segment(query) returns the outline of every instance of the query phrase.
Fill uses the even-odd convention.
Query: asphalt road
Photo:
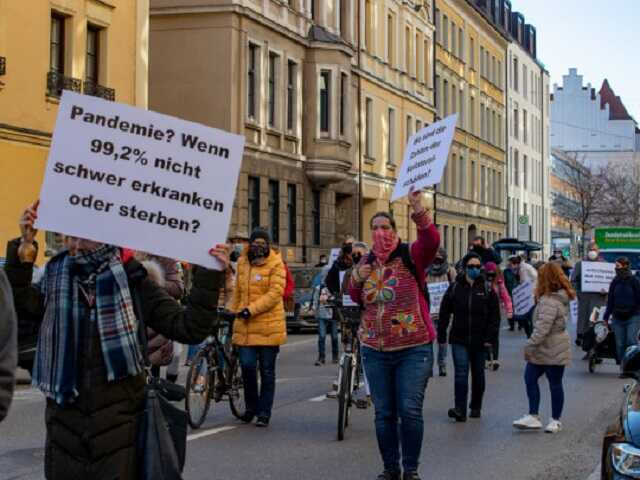
[[[445,378],[434,377],[429,383],[425,404],[425,435],[420,472],[424,479],[586,480],[598,463],[601,434],[618,409],[625,381],[617,378],[615,365],[609,360],[594,374],[589,374],[578,350],[574,352],[574,363],[568,372],[565,383],[566,404],[563,421],[565,430],[557,435],[514,431],[510,422],[526,412],[527,406],[522,376],[524,363],[521,352],[524,335],[502,331],[502,368],[497,372],[487,372],[487,388],[483,418],[462,424],[452,423],[446,416],[447,409],[452,406],[453,380],[451,374]],[[233,419],[226,403],[215,404],[202,429],[190,433],[185,480],[232,480],[277,479],[287,480],[374,479],[381,469],[374,432],[372,410],[355,410],[344,442],[336,441],[337,403],[324,397],[335,375],[335,366],[315,367],[316,338],[311,335],[294,335],[279,357],[276,403],[270,428],[263,429],[241,424]],[[43,423],[44,411],[42,395],[30,388],[20,388],[8,418],[0,427],[0,480],[42,480],[44,430]],[[550,406],[547,385],[542,381],[542,415],[547,420]]]

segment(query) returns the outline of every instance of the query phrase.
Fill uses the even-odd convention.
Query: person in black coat
[[[15,372],[17,364],[17,322],[15,312],[13,305],[12,291],[3,269],[0,268],[0,422],[6,417],[12,400],[15,382]]]
[[[345,240],[342,246],[340,254],[330,267],[325,280],[325,285],[333,296],[339,296],[341,289],[340,272],[345,272],[353,267],[354,263],[352,255],[353,251],[353,246],[355,239],[349,235]]]
[[[42,322],[34,373],[34,383],[40,374],[42,379],[38,384],[47,397],[46,411],[45,476],[48,480],[139,480],[137,439],[139,422],[144,408],[145,375],[140,364],[140,355],[131,355],[132,369],[126,372],[119,368],[117,377],[113,378],[113,364],[107,365],[107,358],[112,360],[114,329],[107,332],[101,322],[112,310],[120,309],[129,321],[143,318],[146,324],[165,337],[184,343],[198,343],[208,335],[217,318],[218,293],[224,279],[224,273],[195,267],[191,291],[183,307],[161,287],[147,277],[147,272],[140,263],[117,248],[82,239],[73,239],[75,254],[64,251],[50,259],[40,286],[32,285],[33,263],[37,256],[36,231],[33,225],[37,215],[37,203],[24,211],[20,222],[21,238],[8,242],[5,270],[13,290],[16,310]],[[116,288],[115,282],[108,280],[97,285],[107,268],[120,278],[124,274],[124,284],[116,283],[124,303],[102,309],[96,300],[101,288]],[[71,341],[61,347],[57,337],[68,332],[63,327],[57,328],[69,315],[70,310],[78,329]],[[65,375],[52,377],[55,383],[48,383],[46,363],[63,366]],[[228,248],[219,244],[211,253],[224,265],[228,265]],[[66,283],[73,294],[63,303],[55,304]],[[89,260],[102,255],[109,258],[98,266]],[[132,349],[140,352],[138,337],[134,335]],[[108,333],[109,349],[105,349],[103,336]],[[61,265],[72,265],[67,269],[60,269]],[[48,295],[42,295],[42,288],[46,288]],[[64,368],[69,363],[74,368]]]
[[[617,356],[617,363],[620,364],[627,348],[638,343],[638,334],[640,330],[640,280],[632,274],[629,258],[621,257],[616,260],[616,276],[610,285],[604,318],[606,322],[612,317],[611,323],[615,336]]]
[[[476,253],[468,253],[462,261],[465,274],[459,277],[447,290],[441,304],[438,329],[438,343],[447,343],[447,332],[450,326],[448,342],[451,346],[455,372],[454,387],[455,407],[449,410],[448,415],[460,423],[466,421],[467,415],[468,381],[469,371],[471,371],[472,384],[470,408],[470,416],[478,419],[481,415],[482,401],[485,388],[485,371],[486,350],[499,333],[500,310],[498,297],[481,274],[481,258]]]

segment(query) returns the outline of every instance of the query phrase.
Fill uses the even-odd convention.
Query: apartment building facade
[[[503,237],[506,229],[506,114],[506,54],[509,41],[508,24],[509,12],[505,11],[505,0],[487,2],[483,0],[436,0],[435,18],[436,30],[436,54],[435,87],[437,114],[440,119],[458,112],[458,123],[444,177],[436,192],[436,221],[441,234],[442,243],[453,259],[459,259],[466,253],[470,238],[480,234],[490,243]]]
[[[548,174],[549,168],[549,74],[537,58],[537,32],[534,26],[526,23],[523,14],[512,11],[510,24],[511,42],[508,49],[507,89],[508,88],[508,199],[508,236],[514,238],[518,237],[518,220],[522,215],[529,218],[529,234],[528,239],[543,244],[545,253],[549,253],[551,236]]]
[[[61,91],[65,89],[143,107],[147,106],[147,78],[148,0],[55,0],[32,2],[25,8],[24,3],[11,0],[0,0],[0,176],[9,180],[4,182],[0,204],[0,245],[17,235],[17,221],[24,208],[38,198],[55,122]],[[57,248],[59,237],[52,233],[40,232],[39,239],[41,247],[39,262],[46,251]]]

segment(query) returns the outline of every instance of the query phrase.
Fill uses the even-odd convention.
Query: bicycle
[[[205,345],[201,348],[193,359],[187,375],[185,405],[190,426],[194,429],[198,429],[204,422],[210,408],[212,400],[218,403],[226,397],[229,402],[231,412],[237,419],[242,419],[246,412],[243,383],[238,352],[231,344],[232,323],[237,314],[218,309],[219,322],[214,331],[207,339]]]
[[[360,386],[362,380],[366,381],[362,367],[360,355],[360,344],[358,336],[359,319],[345,318],[339,305],[335,305],[336,314],[341,325],[342,339],[344,350],[341,356],[339,365],[338,388],[337,394],[338,404],[338,441],[344,440],[345,430],[349,426],[350,410]]]

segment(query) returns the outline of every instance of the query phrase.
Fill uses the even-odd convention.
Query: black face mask
[[[352,253],[353,247],[353,245],[351,244],[343,244],[342,248],[342,252],[347,255]]]
[[[444,259],[442,258],[435,258],[433,263],[436,265],[442,265],[444,263]]]
[[[487,280],[492,282],[496,279],[496,275],[494,274],[489,274],[485,277],[487,277]]]
[[[619,276],[626,276],[630,271],[631,270],[627,267],[624,267],[620,268],[615,268],[616,275]]]
[[[230,254],[230,261],[234,263],[237,262],[240,256],[240,253],[234,250]]]
[[[268,246],[252,245],[249,249],[248,256],[250,261],[261,258],[265,258],[269,256],[270,250]]]
[[[362,254],[358,253],[353,253],[355,254],[352,254],[353,263],[356,264],[357,264],[361,261],[362,257]]]

